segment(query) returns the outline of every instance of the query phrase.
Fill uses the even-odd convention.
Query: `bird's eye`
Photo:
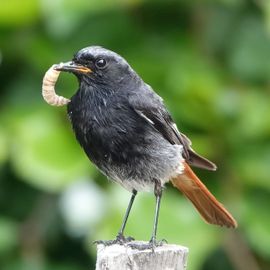
[[[100,69],[104,69],[107,65],[107,63],[105,59],[99,58],[101,59],[97,59],[95,63],[96,67]]]

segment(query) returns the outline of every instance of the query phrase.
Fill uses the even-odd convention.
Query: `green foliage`
[[[2,130],[0,130],[0,164],[2,164],[7,158],[8,152],[7,148],[8,150],[7,143],[7,137],[4,131]]]
[[[77,146],[72,141],[71,134],[71,130],[64,127],[61,120],[51,113],[34,110],[21,117],[15,117],[12,132],[14,136],[14,144],[11,150],[11,161],[13,162],[15,171],[26,181],[33,185],[49,191],[60,190],[65,186],[76,179],[81,178],[88,175],[91,168],[88,161]]]
[[[16,245],[17,241],[17,236],[18,238],[17,231],[17,227],[14,221],[9,220],[4,218],[1,218],[0,221],[0,258],[6,255],[13,250]]]
[[[209,188],[234,214],[240,226],[236,233],[241,235],[248,258],[240,258],[236,263],[225,247],[227,241],[236,246],[238,241],[228,237],[227,229],[214,227],[204,223],[189,202],[171,187],[167,188],[162,203],[158,237],[190,247],[189,270],[207,269],[240,269],[246,259],[250,260],[261,269],[270,269],[270,219],[269,215],[270,199],[269,169],[270,159],[270,108],[269,104],[270,50],[270,1],[218,0],[192,1],[108,0],[104,1],[74,0],[61,1],[31,0],[1,1],[0,16],[0,81],[0,269],[8,270],[25,269],[94,269],[95,249],[91,242],[98,239],[109,239],[115,236],[119,227],[130,195],[119,186],[109,182],[91,165],[75,139],[64,108],[53,108],[44,103],[41,96],[41,84],[44,73],[52,64],[70,60],[77,50],[88,45],[100,45],[114,50],[125,57],[133,67],[163,98],[178,125],[179,129],[192,139],[194,149],[217,163],[219,170],[213,173],[195,170]],[[82,179],[92,179],[98,186],[96,197],[89,210],[97,212],[90,216],[96,218],[89,223],[89,231],[85,233],[87,218],[82,218],[84,231],[71,232],[69,221],[62,212],[59,200],[64,195],[67,202],[75,184]],[[148,240],[151,233],[154,204],[153,194],[140,194],[136,200],[127,228],[127,233],[138,239]],[[77,81],[69,74],[62,74],[56,87],[60,94],[69,97],[77,90]],[[77,214],[87,210],[82,196],[77,209],[69,209]],[[103,200],[105,205],[94,202]]]

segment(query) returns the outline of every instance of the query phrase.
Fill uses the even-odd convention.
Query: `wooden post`
[[[138,241],[134,241],[136,248],[127,244],[126,245],[112,244],[114,245],[105,246],[102,244],[98,244],[97,249],[97,255],[96,270],[185,270],[187,266],[187,262],[188,248],[182,246],[165,244],[161,246],[155,248],[155,250],[149,249],[141,249],[140,246],[146,245],[146,242]]]

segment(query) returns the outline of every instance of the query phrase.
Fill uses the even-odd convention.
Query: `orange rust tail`
[[[200,180],[191,169],[187,163],[184,163],[184,170],[183,174],[179,175],[171,180],[174,186],[179,190],[184,193],[185,196],[192,202],[203,218],[207,223],[223,226],[235,228],[237,227],[237,223],[230,213],[224,208],[222,204],[217,201],[217,200]]]

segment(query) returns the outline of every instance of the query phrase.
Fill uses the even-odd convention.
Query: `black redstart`
[[[72,61],[55,67],[56,70],[71,72],[79,79],[79,89],[68,104],[68,113],[77,139],[91,161],[108,177],[130,191],[132,195],[124,220],[115,242],[123,243],[131,239],[124,237],[123,233],[132,204],[138,191],[147,191],[154,192],[156,199],[156,204],[154,224],[150,245],[154,246],[158,244],[156,240],[156,235],[160,202],[164,185],[169,181],[191,201],[206,222],[227,227],[236,227],[237,223],[227,210],[216,199],[194,173],[189,165],[214,171],[217,167],[211,162],[196,153],[191,147],[191,142],[183,133],[179,132],[170,114],[164,105],[162,98],[156,94],[150,86],[144,82],[123,58],[116,53],[98,46],[92,46],[83,49],[76,53]]]

